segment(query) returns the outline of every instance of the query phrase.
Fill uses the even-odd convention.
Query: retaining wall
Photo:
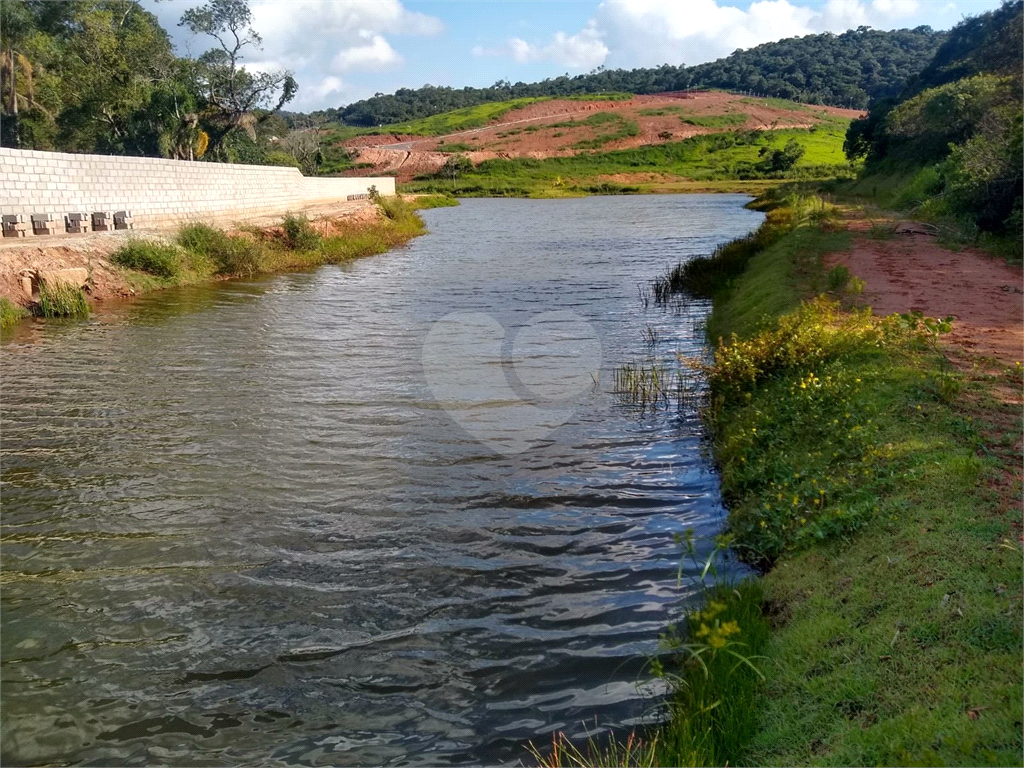
[[[27,221],[32,213],[54,213],[61,219],[65,213],[130,210],[136,227],[160,227],[190,220],[229,220],[299,211],[312,204],[346,200],[349,194],[365,194],[372,184],[383,195],[395,194],[394,177],[306,178],[296,168],[182,161],[154,158],[74,154],[0,148],[0,214],[25,214]]]

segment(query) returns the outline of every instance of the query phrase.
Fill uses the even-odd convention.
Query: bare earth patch
[[[954,316],[953,330],[944,340],[973,359],[994,358],[1009,367],[1022,360],[1024,346],[1024,304],[1022,290],[1022,271],[976,250],[966,249],[956,252],[938,245],[933,237],[921,234],[898,234],[884,241],[855,236],[852,251],[831,256],[829,265],[842,264],[866,283],[864,299],[879,314],[919,311],[930,317]]]

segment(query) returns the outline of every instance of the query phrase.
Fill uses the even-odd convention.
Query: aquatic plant
[[[14,326],[22,319],[29,315],[29,312],[8,299],[4,297],[0,299],[0,328],[4,329],[8,329]]]
[[[40,290],[38,303],[34,307],[34,313],[44,318],[84,318],[90,315],[90,307],[81,289],[73,285],[59,282],[53,285],[43,285]]]

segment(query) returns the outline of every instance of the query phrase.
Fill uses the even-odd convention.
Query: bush
[[[828,272],[826,282],[828,291],[835,293],[841,291],[846,287],[850,280],[850,274],[848,269],[842,265],[838,265]]]
[[[290,214],[284,218],[282,225],[286,243],[289,248],[299,250],[313,250],[319,247],[321,242],[321,236],[313,228],[310,222],[304,215],[294,216]]]
[[[90,313],[90,307],[81,289],[65,283],[58,283],[50,287],[45,285],[40,289],[40,295],[38,303],[34,308],[34,312],[39,316],[47,318],[81,318],[88,317]]]
[[[177,277],[181,272],[181,266],[182,255],[178,249],[173,246],[159,243],[139,241],[133,241],[118,249],[111,257],[112,262],[123,267],[149,273],[160,277],[169,278]]]
[[[262,270],[263,248],[260,244],[240,236],[230,236],[220,230],[205,224],[198,223],[182,226],[177,238],[179,245],[191,252],[210,259],[214,263],[217,274],[247,276]]]

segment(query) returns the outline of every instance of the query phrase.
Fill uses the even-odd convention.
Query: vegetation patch
[[[173,278],[180,276],[183,268],[182,264],[184,255],[182,250],[174,246],[160,243],[141,241],[133,241],[118,249],[110,258],[111,262],[128,269],[132,269],[151,274],[158,277]]]
[[[744,125],[748,119],[748,115],[737,113],[682,117],[681,122],[688,125],[700,127],[713,128],[717,128],[734,127]]]
[[[461,142],[454,142],[450,143],[443,143],[436,146],[435,151],[443,153],[456,153],[472,151],[473,147],[467,143]]]
[[[1002,505],[990,484],[1002,467],[986,445],[984,424],[1002,409],[1019,424],[1019,410],[995,402],[988,393],[991,379],[981,375],[958,372],[947,365],[935,346],[947,323],[912,315],[877,318],[862,312],[842,312],[835,300],[820,298],[800,304],[816,282],[826,282],[818,259],[803,255],[807,244],[827,242],[834,236],[827,222],[806,220],[748,260],[746,271],[718,295],[710,326],[727,339],[717,345],[714,364],[708,370],[713,394],[708,417],[729,510],[732,547],[749,560],[775,566],[763,579],[766,606],[784,617],[767,642],[766,689],[759,700],[757,727],[741,756],[743,764],[1012,764],[1021,754],[1021,548],[1013,532],[1018,515]],[[806,275],[818,263],[817,280]]]
[[[38,302],[33,306],[33,313],[43,318],[54,318],[75,319],[88,317],[90,313],[90,307],[84,294],[80,288],[66,283],[58,283],[54,285],[43,285],[40,289]]]
[[[0,329],[6,330],[12,328],[19,322],[30,315],[29,312],[5,297],[0,298]]]

